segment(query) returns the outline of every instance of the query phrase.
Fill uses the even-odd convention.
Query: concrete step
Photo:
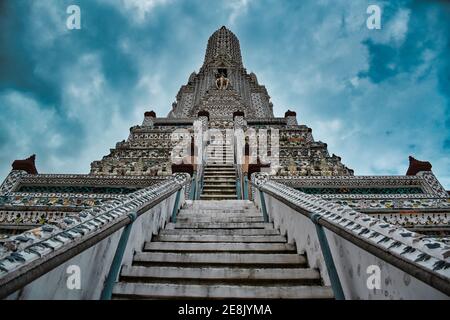
[[[236,180],[236,175],[232,174],[234,175],[205,175],[204,177],[204,181],[208,180],[217,179],[222,179],[231,180],[235,182]]]
[[[204,196],[202,197],[201,195],[200,199],[205,200],[224,200],[233,199],[237,199],[236,195],[235,197],[230,197],[226,198],[213,195],[214,196]]]
[[[208,185],[206,185],[206,189],[204,185],[203,190],[203,192],[207,193],[207,192],[211,193],[211,192],[215,193],[213,192],[221,193],[219,192],[228,193],[236,193],[236,188],[234,187],[227,187],[229,186],[218,188],[212,188]]]
[[[217,170],[211,171],[206,171],[204,172],[205,176],[216,175],[222,175],[220,174],[229,175],[236,175],[236,173],[234,169],[233,170],[227,171],[215,171]]]
[[[236,189],[223,189],[225,190],[217,189],[204,189],[202,194],[236,194]]]
[[[250,236],[254,236],[275,235],[279,235],[279,231],[274,229],[165,229],[160,232],[160,235],[229,235]]]
[[[133,259],[133,264],[138,265],[157,263],[168,264],[210,264],[215,265],[219,264],[232,265],[256,265],[260,266],[291,265],[304,265],[306,261],[305,257],[294,253],[265,254],[261,253],[233,253],[225,252],[215,253],[217,252],[193,253],[165,252],[137,252]]]
[[[244,282],[266,281],[275,282],[288,281],[294,283],[302,282],[306,283],[317,282],[321,279],[318,270],[307,268],[289,268],[285,269],[281,268],[239,268],[217,267],[196,268],[190,267],[164,267],[166,268],[157,267],[123,266],[121,273],[121,281],[130,281],[127,279],[134,279],[139,278],[139,282],[153,280],[176,280],[177,282],[185,280],[196,281],[194,282],[214,281],[222,283],[236,282],[241,284]]]
[[[296,252],[295,246],[290,244],[280,243],[230,243],[226,242],[206,243],[178,242],[145,242],[144,251],[174,251],[197,252],[218,252],[222,251],[231,252],[259,252],[274,253],[283,251],[286,252]]]
[[[225,203],[219,203],[223,206],[231,206],[235,207],[246,206],[255,206],[253,202],[250,200],[231,200]],[[214,205],[214,202],[212,201],[191,200],[186,200],[186,205],[190,205],[198,207],[203,206],[209,206]]]
[[[231,189],[235,190],[236,187],[234,183],[232,185],[230,184],[216,184],[213,182],[207,182],[209,183],[205,184],[204,183],[203,190],[212,189],[222,189],[226,190],[227,189]]]
[[[221,170],[223,168],[231,168],[235,170],[235,168],[234,163],[225,163],[221,164],[207,163],[207,167],[208,169],[217,170]]]
[[[246,209],[242,210],[236,209],[225,209],[221,210],[215,209],[202,209],[182,208],[177,216],[187,215],[195,217],[197,215],[200,217],[212,217],[210,218],[219,217],[235,217],[256,216],[263,216],[257,209]]]
[[[171,223],[167,224],[167,228],[172,228],[173,226],[177,229],[273,229],[273,225],[270,223],[258,222],[254,223],[242,222],[233,223],[229,222],[223,223],[212,223],[206,222],[208,223],[196,222],[176,222],[175,224]]]
[[[212,195],[202,194],[200,197],[201,200],[211,199],[212,200],[219,200],[223,199],[224,200],[233,199],[237,199],[237,196],[235,195]]]
[[[225,159],[230,161],[234,161],[234,157],[233,155],[219,154],[217,155],[206,157],[207,164],[209,160],[210,161],[214,161],[223,160]]]
[[[333,299],[333,294],[331,288],[327,287],[302,285],[284,286],[269,285],[255,286],[247,285],[243,286],[239,285],[199,285],[189,284],[145,283],[132,283],[120,282],[115,285],[113,292],[114,298],[133,298],[150,299],[161,298],[165,299],[170,298],[190,298],[198,298],[202,299],[206,298],[223,299],[229,298],[238,299],[326,299]]]
[[[233,178],[229,179],[220,178],[210,177],[205,177],[204,179],[204,183],[205,185],[209,183],[217,184],[218,183],[223,183],[235,185],[236,183],[236,179]]]
[[[236,194],[236,187],[233,185],[224,185],[220,187],[212,187],[208,184],[205,184],[203,190],[202,189],[202,194],[205,193],[232,193]],[[206,189],[205,187],[206,185]]]
[[[236,177],[236,173],[234,172],[205,172],[204,176],[205,178],[208,177],[228,177],[226,178],[232,177]]]
[[[211,217],[218,216],[222,216],[226,217],[233,216],[244,216],[261,215],[260,211],[255,208],[243,208],[243,209],[228,207],[230,208],[225,208],[221,210],[216,208],[208,208],[202,209],[189,206],[190,207],[183,207],[180,211],[179,215],[184,214],[194,215],[198,215],[204,217],[211,215]],[[230,200],[225,201],[220,202],[226,202]]]
[[[230,197],[226,198],[213,195],[214,196],[204,196],[202,197],[201,195],[200,199],[205,200],[209,200],[207,199],[214,200],[224,200],[233,199],[237,199],[236,195],[235,197]]]
[[[204,189],[206,186],[206,189],[211,188],[236,188],[236,186],[235,182],[222,182],[218,183],[215,181],[205,181],[203,187]]]
[[[251,201],[247,200],[229,200],[225,201],[203,200],[187,200],[185,205],[183,207],[184,209],[195,210],[213,210],[215,211],[220,210],[224,210],[224,212],[228,212],[231,210],[236,210],[236,212],[241,212],[248,209],[256,209],[255,205]]]
[[[178,215],[177,218],[177,222],[190,222],[190,223],[194,222],[199,223],[199,222],[204,223],[231,223],[254,222],[264,222],[262,216],[248,216],[244,217],[234,216],[230,216],[223,218],[213,218],[205,216],[205,217],[198,216],[194,217],[192,217],[185,215],[181,215],[183,216]]]
[[[278,235],[262,236],[236,236],[226,235],[222,236],[218,235],[157,235],[151,240],[154,241],[179,242],[227,242],[258,243],[286,243],[286,237]]]
[[[216,160],[212,161],[207,160],[207,164],[234,164],[234,161],[219,161],[221,160],[214,161]]]
[[[220,150],[213,153],[207,154],[206,156],[207,160],[209,158],[221,158],[223,157],[232,158],[230,159],[234,158],[234,154],[233,152],[229,152],[226,150]]]

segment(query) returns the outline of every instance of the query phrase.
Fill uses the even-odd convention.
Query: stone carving
[[[220,90],[226,90],[228,88],[229,84],[229,79],[225,77],[223,76],[225,75],[220,75],[220,77],[218,77],[215,83],[216,84],[216,88]]]

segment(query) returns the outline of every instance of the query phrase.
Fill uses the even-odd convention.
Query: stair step
[[[233,199],[237,199],[237,197],[236,196],[232,197],[221,197],[213,195],[214,196],[204,196],[202,197],[201,195],[200,199],[205,200],[209,199],[210,200],[222,200]]]
[[[207,164],[218,162],[216,163],[234,163],[234,159],[230,158],[209,158],[206,160]]]
[[[256,236],[275,235],[279,235],[279,231],[274,229],[165,229],[160,232],[161,235],[225,235],[248,236]]]
[[[218,180],[225,180],[226,183],[217,183],[219,185],[222,187],[235,187],[237,179],[235,177],[215,176],[211,176],[207,177],[204,177],[204,181],[203,179],[204,184],[203,187],[207,186],[208,185],[216,184],[217,181]]]
[[[182,242],[231,242],[254,243],[285,243],[287,239],[283,236],[278,235],[268,236],[232,236],[228,235],[224,236],[216,235],[156,235],[152,241]]]
[[[255,204],[250,200],[231,200],[226,202],[220,203],[221,206],[226,207],[255,207]],[[214,205],[214,201],[210,201],[192,200],[186,200],[186,205],[196,207],[196,208],[201,207],[208,207],[212,205]]]
[[[229,170],[231,171],[223,171],[219,172],[215,171],[206,171],[204,172],[205,176],[216,175],[236,175],[236,173],[233,168],[233,171]]]
[[[266,254],[260,253],[230,253],[226,252],[216,253],[189,253],[167,252],[139,252],[134,255],[133,262],[135,264],[162,263],[189,264],[205,264],[248,265],[271,266],[276,265],[302,265],[306,263],[305,257],[297,254],[291,253]]]
[[[177,222],[201,223],[231,223],[254,222],[264,222],[262,216],[230,216],[223,218],[213,218],[205,216],[203,217],[199,216],[191,217],[193,216],[183,215],[178,215],[177,220]]]
[[[220,299],[231,298],[235,299],[239,298],[244,299],[277,299],[281,298],[286,299],[332,299],[334,296],[330,287],[297,285],[291,286],[255,286],[247,285],[243,286],[237,285],[205,285],[183,284],[151,283],[152,284],[138,283],[130,283],[120,282],[115,285],[113,292],[114,298],[126,296],[133,298],[209,298]]]
[[[223,200],[232,199],[237,199],[237,196],[235,195],[208,195],[205,194],[200,196],[200,197],[202,200],[209,199],[216,200],[225,199]]]
[[[262,215],[259,211],[254,209],[240,210],[235,209],[235,210],[231,209],[227,210],[207,209],[202,210],[198,209],[199,210],[187,209],[181,209],[177,217],[185,218],[183,217],[202,218],[212,218],[210,219],[219,218],[224,218],[224,219],[228,218],[251,217],[262,217]]]
[[[320,276],[317,270],[309,268],[290,268],[286,269],[278,268],[240,268],[218,267],[195,268],[191,267],[164,267],[166,268],[157,267],[123,266],[121,273],[121,282],[124,277],[137,279],[138,277],[140,281],[150,278],[162,280],[161,278],[168,280],[192,280],[196,281],[213,280],[222,282],[227,282],[255,280],[268,280],[273,281],[288,280],[294,282],[301,280],[305,281],[310,280],[320,280]]]
[[[207,169],[219,170],[228,168],[231,169],[235,170],[234,164],[207,164]]]
[[[203,193],[236,193],[236,188],[230,188],[227,187],[218,189],[207,188],[203,188]]]
[[[236,252],[250,251],[263,252],[273,252],[288,251],[296,252],[294,245],[282,243],[229,243],[225,242],[207,243],[178,242],[146,242],[144,248],[145,251],[173,251],[206,252],[210,251],[215,252],[219,251]]]
[[[176,229],[273,229],[273,225],[270,223],[259,222],[253,223],[244,222],[240,223],[233,223],[229,222],[223,223],[213,223],[191,222],[185,223],[187,222],[178,222],[174,225]],[[174,224],[168,224],[168,229]]]
[[[230,189],[236,190],[236,188],[235,184],[229,185],[231,184],[213,184],[212,182],[210,183],[204,184],[203,189],[203,190],[210,189],[214,189],[218,188],[222,190]]]

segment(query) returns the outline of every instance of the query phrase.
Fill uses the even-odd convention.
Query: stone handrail
[[[130,222],[129,214],[134,212],[139,216],[176,193],[180,189],[188,186],[190,182],[190,175],[181,172],[153,185],[142,189],[115,200],[106,203],[100,206],[87,209],[80,212],[77,217],[64,218],[60,226],[46,225],[10,238],[0,253],[0,298],[3,298],[78,254],[88,249],[122,228]]]
[[[257,189],[279,201],[310,219],[313,214],[320,215],[318,223],[330,231],[377,257],[415,277],[425,283],[450,296],[450,247],[444,243],[434,239],[427,238],[422,235],[403,228],[386,223],[369,215],[358,212],[348,207],[328,201],[316,196],[306,194],[284,185],[270,180],[269,176],[265,174],[253,174],[252,179],[253,189]],[[254,192],[254,199],[258,199],[256,194]]]

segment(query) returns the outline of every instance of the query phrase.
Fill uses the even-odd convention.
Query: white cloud
[[[44,1],[33,1],[30,5],[30,15],[29,19],[31,35],[32,35],[31,40],[36,47],[47,47],[52,45],[55,40],[66,33],[71,32],[67,29],[66,22],[67,15],[66,14],[66,8],[63,6],[53,4],[55,3]]]
[[[228,0],[227,2],[226,0],[226,5],[230,10],[230,14],[228,20],[228,25],[233,26],[239,16],[244,15],[247,13],[249,5],[251,1],[252,0]]]
[[[396,14],[393,17],[386,21],[382,19],[382,27],[380,31],[372,34],[372,38],[378,43],[394,45],[398,47],[402,45],[405,39],[408,29],[409,19],[410,21],[411,10],[402,8],[398,10]]]
[[[113,6],[129,18],[130,22],[140,24],[146,22],[149,16],[156,7],[168,4],[173,0],[119,0],[99,0],[99,1],[107,3]]]
[[[394,41],[398,43],[402,43],[408,30],[408,25],[410,14],[410,10],[402,9],[401,8],[394,18],[392,23],[391,23],[389,29],[390,27],[391,36]]]

